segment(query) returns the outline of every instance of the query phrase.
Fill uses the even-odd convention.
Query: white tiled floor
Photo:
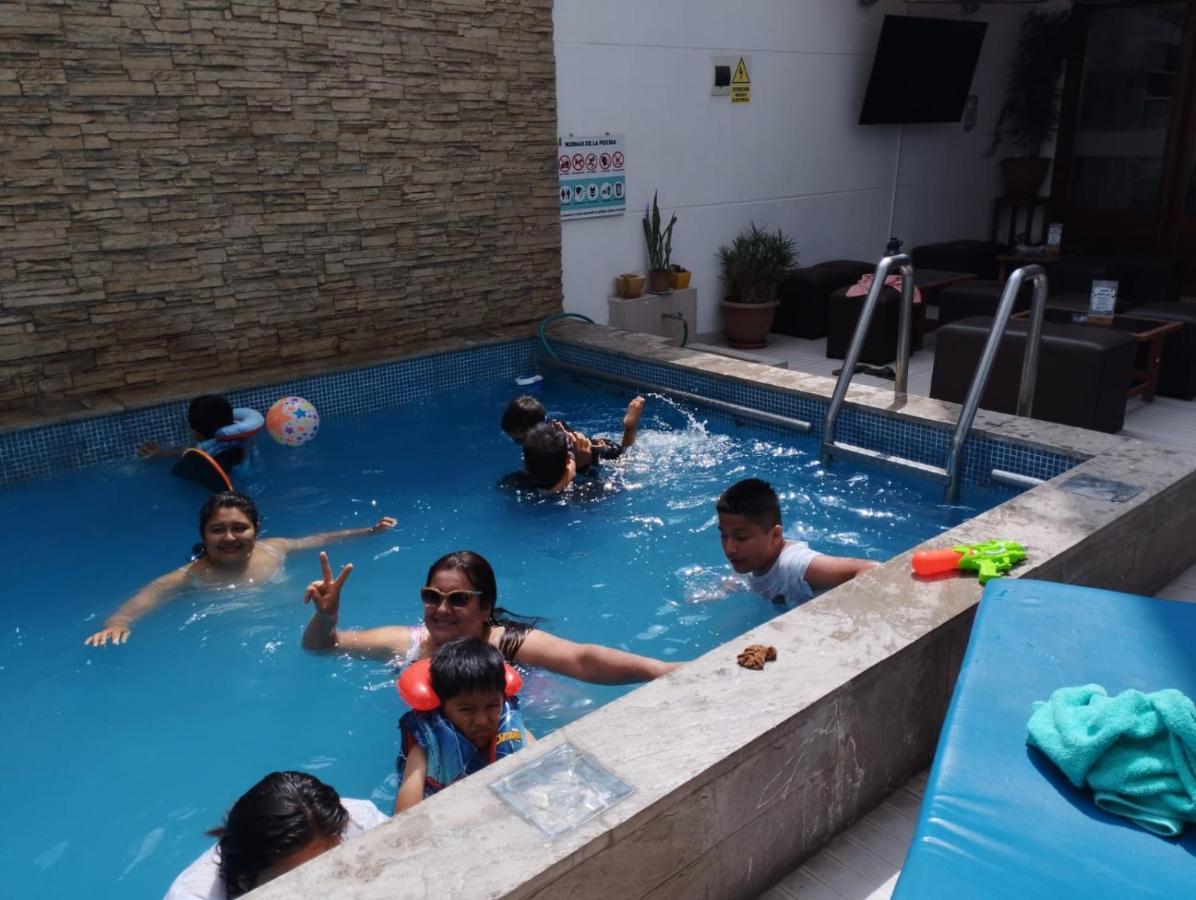
[[[763,900],[889,900],[910,844],[928,775],[922,771],[892,795],[761,896]],[[1128,403],[1123,434],[1145,440],[1196,452],[1196,402],[1159,397],[1151,404],[1134,397]],[[814,341],[770,334],[768,347],[759,353],[788,361],[789,369],[829,376],[842,361],[825,358],[825,340]],[[909,392],[928,396],[933,362],[934,334],[927,334],[923,349],[910,359]],[[1196,565],[1159,592],[1158,596],[1196,603]],[[853,382],[891,388],[893,382],[858,374]],[[702,335],[702,342],[712,346],[722,343],[721,335]]]

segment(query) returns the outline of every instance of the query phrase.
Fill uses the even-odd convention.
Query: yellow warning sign
[[[749,103],[751,98],[751,83],[748,68],[744,57],[740,57],[731,80],[730,89],[731,103]]]

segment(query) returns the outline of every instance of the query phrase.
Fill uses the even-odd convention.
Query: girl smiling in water
[[[387,531],[395,526],[396,519],[384,516],[370,527],[323,533],[297,539],[275,538],[259,539],[260,519],[255,503],[245,495],[231,491],[214,494],[200,510],[199,527],[202,542],[196,546],[197,559],[187,565],[161,576],[142,588],[106,619],[102,628],[84,641],[87,645],[122,644],[128,640],[133,622],[153,611],[188,587],[212,590],[229,587],[245,587],[266,582],[278,574],[288,553],[316,548],[345,539]]]

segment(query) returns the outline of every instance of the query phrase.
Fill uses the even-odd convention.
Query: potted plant
[[[1023,20],[1016,54],[988,155],[992,156],[1003,143],[1011,146],[1015,153],[1001,161],[1005,197],[1023,199],[1036,197],[1052,160],[1040,155],[1044,144],[1054,135],[1058,122],[1061,90],[1059,84],[1071,44],[1070,11],[1039,12],[1031,10]]]
[[[617,294],[624,299],[634,299],[639,297],[643,290],[646,279],[642,273],[624,273],[617,276],[615,280]]]
[[[669,267],[670,263],[672,230],[677,220],[676,213],[672,215],[667,227],[661,229],[661,218],[657,203],[657,193],[654,192],[653,200],[643,219],[643,229],[648,251],[649,263],[648,291],[654,293],[667,293],[672,289]]]
[[[679,264],[672,264],[670,268],[671,289],[678,290],[688,289],[692,273]]]
[[[718,253],[721,266],[721,276],[726,294],[721,305],[727,340],[732,347],[757,348],[766,346],[766,336],[771,327],[777,305],[776,294],[779,281],[798,261],[793,241],[778,229],[775,233],[766,232],[751,223],[749,228],[741,231],[729,245],[720,247]]]

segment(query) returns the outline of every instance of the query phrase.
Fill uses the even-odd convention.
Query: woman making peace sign
[[[464,550],[450,553],[433,562],[419,595],[423,610],[423,624],[412,626],[392,625],[362,630],[338,630],[340,595],[353,565],[345,565],[334,580],[326,552],[320,554],[324,578],[310,583],[303,599],[316,607],[303,635],[303,647],[312,650],[343,650],[358,656],[408,661],[432,656],[440,646],[463,635],[484,639],[499,649],[507,661],[546,669],[591,683],[620,684],[650,680],[672,671],[677,665],[594,644],[580,644],[558,638],[536,627],[536,620],[515,615],[497,606],[497,585],[492,567],[481,555]]]

